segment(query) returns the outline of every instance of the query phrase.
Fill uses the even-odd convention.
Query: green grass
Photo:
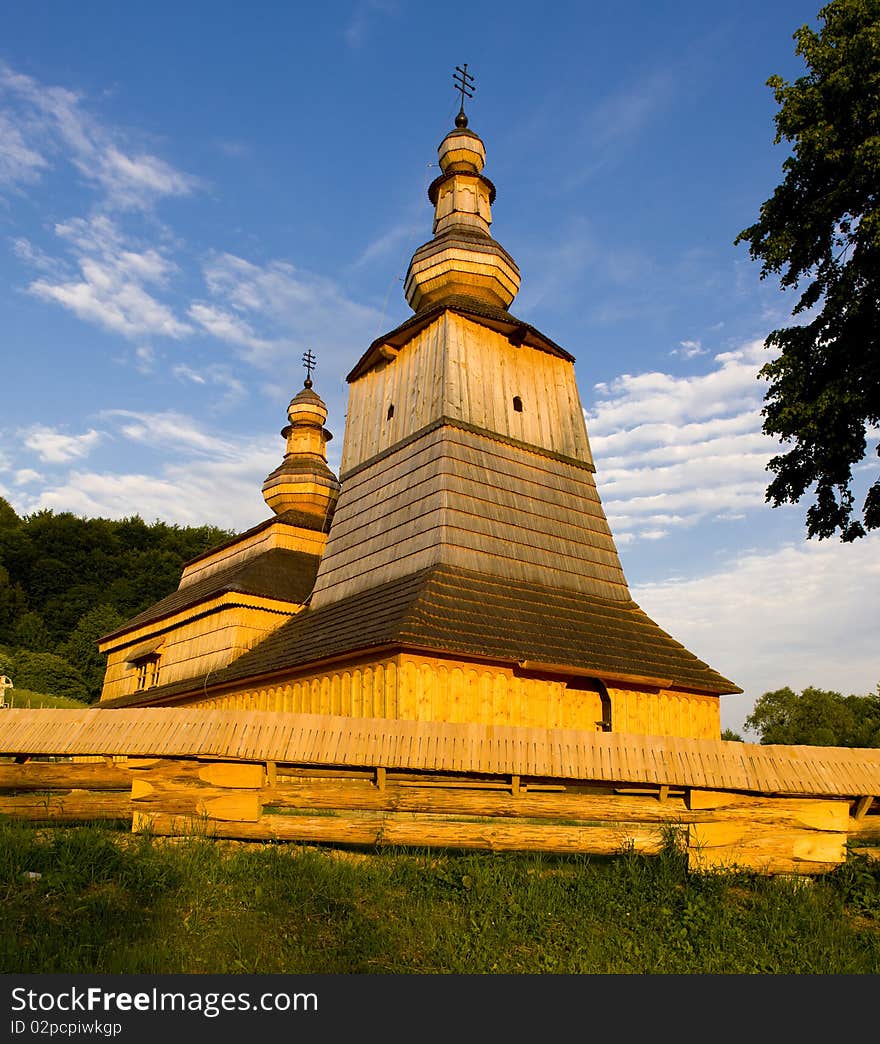
[[[875,974],[880,971],[880,865],[855,856],[834,873],[806,882],[744,874],[690,875],[674,848],[659,857],[624,855],[612,858],[401,850],[347,851],[292,845],[222,843],[195,837],[169,840],[140,836],[109,826],[40,829],[0,820],[0,881],[3,915],[0,927],[0,972],[9,973],[640,973]]]
[[[55,708],[72,709],[83,709],[90,706],[83,701],[61,696],[55,696],[23,689],[14,688],[6,691],[5,699],[8,705],[17,709]]]

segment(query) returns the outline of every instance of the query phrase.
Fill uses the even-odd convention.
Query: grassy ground
[[[10,707],[21,709],[51,708],[74,709],[84,709],[89,705],[82,701],[61,696],[55,696],[23,689],[14,688],[6,691],[5,700]]]
[[[623,855],[612,859],[400,850],[349,852],[291,845],[232,844],[193,838],[169,840],[138,836],[107,826],[41,830],[0,820],[0,884],[3,914],[0,930],[0,973],[29,973],[695,973],[880,973],[880,866],[856,856],[835,873],[807,882],[742,874],[691,876],[675,851],[653,858]]]

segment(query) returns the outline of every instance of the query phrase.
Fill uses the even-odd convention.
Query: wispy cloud
[[[57,275],[64,267],[62,261],[47,254],[25,237],[16,237],[11,240],[13,252],[19,260],[32,268]]]
[[[27,142],[23,132],[8,114],[0,110],[0,186],[15,187],[36,182],[49,164],[45,156]]]
[[[875,534],[850,544],[807,541],[771,551],[744,551],[708,575],[686,580],[674,580],[634,587],[633,598],[661,625],[694,652],[746,690],[743,696],[722,697],[722,724],[738,729],[759,695],[787,685],[797,690],[813,685],[847,693],[872,693],[880,679],[875,622],[880,616],[880,535]]]
[[[186,364],[176,364],[172,369],[172,373],[178,380],[202,387],[212,386],[221,389],[222,394],[217,406],[225,407],[244,398],[248,393],[244,383],[232,374],[228,368],[219,364],[211,364],[200,371]]]
[[[191,332],[192,327],[177,319],[171,308],[156,297],[155,288],[164,288],[177,267],[156,248],[137,249],[126,241],[115,222],[102,214],[88,219],[78,218],[55,226],[55,234],[65,245],[73,261],[66,276],[47,274],[29,284],[28,291],[35,296],[60,305],[79,317],[132,340],[154,335],[178,339]]]
[[[674,98],[678,83],[677,77],[672,69],[658,69],[645,75],[618,91],[607,95],[585,116],[577,136],[578,144],[577,161],[571,163],[565,177],[565,187],[569,190],[576,189],[602,168],[615,163],[627,149],[636,142],[640,133],[650,120],[669,105]],[[583,162],[583,156],[590,158]]]
[[[49,463],[63,463],[86,457],[102,438],[102,433],[93,429],[79,435],[71,435],[47,426],[37,425],[21,433],[24,445],[38,456],[40,460]]]
[[[394,254],[410,254],[419,245],[420,239],[424,239],[427,231],[423,217],[423,208],[420,207],[417,215],[414,208],[412,220],[396,223],[367,245],[352,265],[352,269],[357,269]],[[408,261],[409,255],[403,259],[404,266]]]
[[[340,376],[351,366],[351,345],[366,345],[377,335],[380,313],[349,298],[337,282],[278,260],[259,265],[229,253],[213,255],[204,266],[204,280],[211,300],[195,303],[188,314],[207,332],[237,349],[246,362],[272,374],[273,382],[288,388],[299,379],[301,353],[308,347],[318,355],[319,374],[325,375],[322,393],[329,406],[342,412]],[[327,375],[333,375],[335,387],[327,382]]]
[[[543,308],[570,307],[573,299],[582,302],[584,285],[588,282],[604,288],[596,303],[591,306],[595,318],[602,322],[610,322],[645,310],[651,306],[637,295],[635,288],[653,284],[656,277],[657,262],[637,246],[627,246],[618,242],[602,243],[596,235],[589,221],[576,217],[559,228],[557,237],[544,233],[541,238],[523,244],[518,258],[523,275],[523,286],[516,303],[517,311],[527,314],[538,306]]]
[[[43,84],[0,62],[0,185],[25,185],[33,182],[59,162],[71,163],[82,179],[100,192],[104,206],[116,209],[146,209],[161,197],[188,195],[199,186],[198,179],[177,169],[164,159],[129,141],[127,132],[103,122],[91,112],[83,98],[71,89]]]
[[[372,27],[377,18],[395,13],[397,4],[390,0],[357,0],[351,17],[345,27],[344,34],[347,45],[352,49],[360,49],[366,43]]]
[[[761,432],[760,410],[765,387],[756,374],[767,358],[763,343],[756,341],[715,356],[715,368],[702,375],[679,377],[660,372],[623,376],[596,388],[600,399],[586,418],[598,471],[599,487],[612,528],[622,544],[638,538],[657,539],[674,527],[693,525],[706,518],[730,518],[763,506],[767,463],[779,445]]]
[[[628,83],[626,87],[606,96],[587,116],[587,125],[591,132],[594,148],[599,151],[621,140],[632,140],[648,123],[657,111],[667,106],[674,95],[677,80],[672,71],[664,69],[651,72],[639,80]]]

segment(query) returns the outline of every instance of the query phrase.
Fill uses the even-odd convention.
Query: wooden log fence
[[[634,736],[565,733],[437,727],[416,750],[408,722],[328,719],[322,732],[317,716],[237,715],[193,711],[158,711],[161,727],[151,739],[143,717],[105,710],[72,722],[60,712],[6,711],[0,721],[0,815],[44,824],[103,819],[129,821],[133,830],[162,835],[197,834],[217,838],[365,846],[389,845],[612,855],[624,852],[655,854],[671,843],[686,851],[690,869],[701,872],[734,867],[765,873],[821,874],[843,863],[850,843],[880,844],[880,751],[845,751],[814,748],[746,750],[749,745],[676,740]],[[748,771],[737,768],[736,759],[761,758],[761,772],[773,778],[766,791],[741,787]],[[239,756],[218,754],[216,731],[205,724],[222,726],[225,747]],[[519,762],[540,770],[540,774],[505,771]],[[266,758],[266,752],[297,754],[297,761]],[[412,754],[401,755],[399,739],[405,734]],[[503,754],[486,755],[490,739]],[[102,728],[84,729],[91,720]]]
[[[252,841],[279,841],[364,846],[390,845],[493,850],[521,850],[608,855],[623,853],[658,854],[669,842],[687,849],[690,869],[704,871],[734,866],[766,873],[820,874],[844,861],[848,838],[880,840],[880,809],[866,809],[858,816],[858,802],[841,798],[798,798],[691,789],[661,793],[660,787],[620,788],[606,785],[529,779],[334,770],[318,775],[310,767],[196,758],[134,758],[107,764],[35,761],[0,763],[0,815],[33,822],[68,823],[99,819],[130,820],[133,830],[168,836],[187,834]]]

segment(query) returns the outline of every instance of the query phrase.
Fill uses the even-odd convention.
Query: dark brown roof
[[[233,592],[283,600],[300,605],[304,603],[313,588],[320,559],[319,555],[284,549],[270,549],[185,586],[151,606],[102,639],[112,638],[223,594]]]
[[[401,347],[446,310],[452,310],[505,334],[520,344],[524,343],[574,363],[574,356],[530,325],[515,317],[509,312],[473,298],[462,296],[453,296],[420,311],[391,331],[376,339],[370,346],[347,377],[349,383],[371,369],[379,357],[379,350],[385,345]]]
[[[211,674],[212,686],[307,666],[331,658],[384,647],[407,648],[462,655],[514,664],[526,662],[566,666],[603,676],[627,676],[666,679],[674,686],[719,694],[743,691],[696,657],[653,622],[634,602],[620,603],[522,582],[503,581],[481,574],[440,566],[367,590],[315,611],[307,608],[221,672]],[[149,699],[122,698],[114,704],[152,702],[197,688],[201,678],[152,690]]]

